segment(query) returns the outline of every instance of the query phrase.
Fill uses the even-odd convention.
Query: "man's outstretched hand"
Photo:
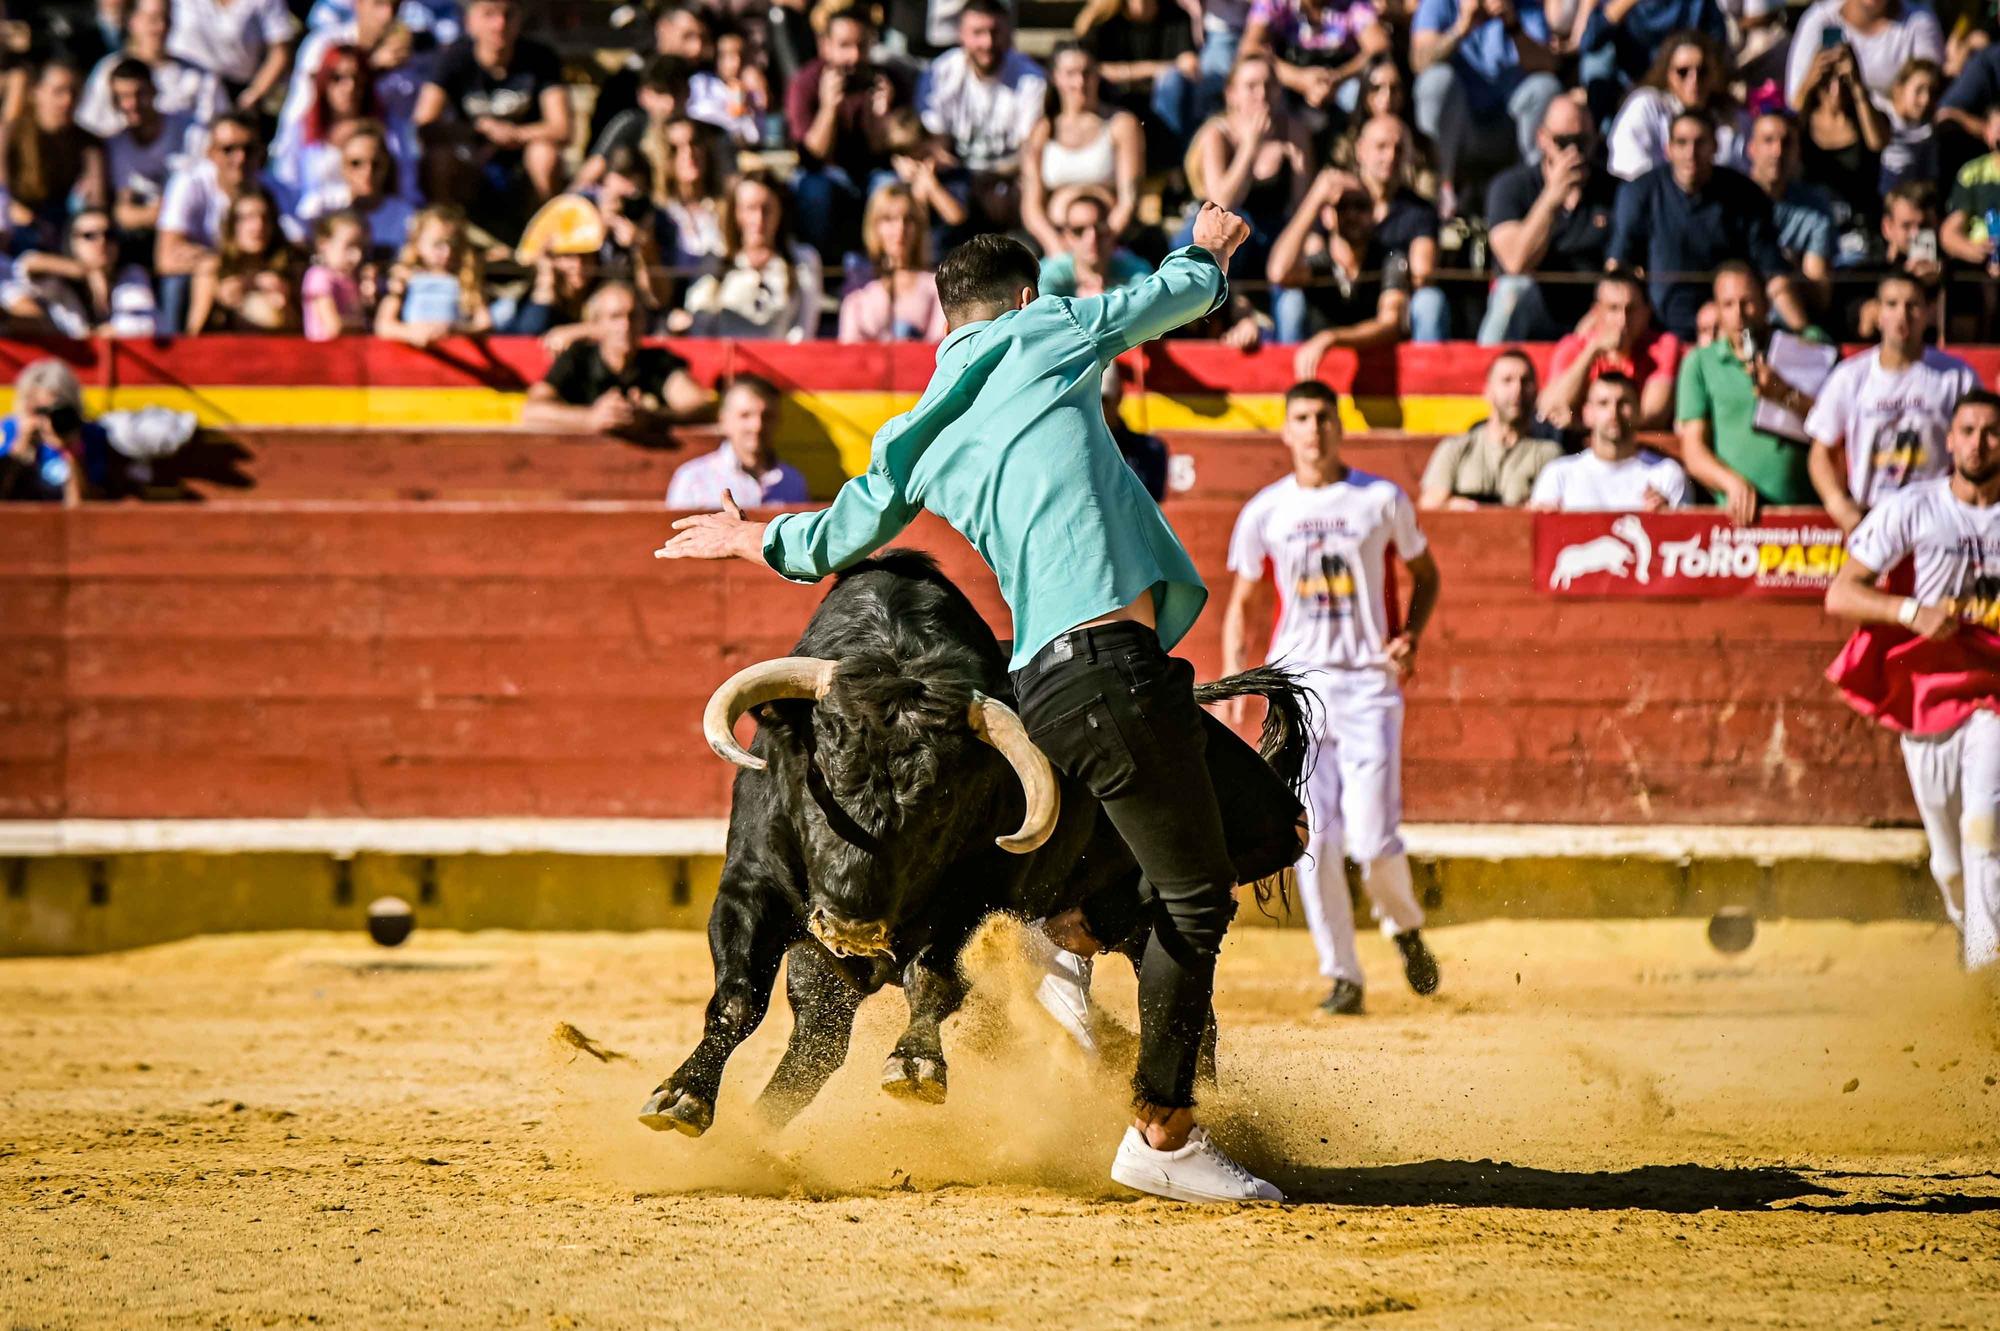
[[[1226,273],[1234,250],[1251,234],[1249,224],[1242,218],[1212,202],[1204,202],[1199,211],[1192,230],[1193,243],[1207,250]]]
[[[673,522],[675,535],[653,553],[656,558],[673,559],[684,558],[717,559],[736,557],[759,563],[764,563],[762,549],[767,523],[747,521],[730,493],[726,491],[722,498],[723,512],[691,515]]]

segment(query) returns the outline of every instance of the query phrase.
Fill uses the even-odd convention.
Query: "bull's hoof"
[[[689,1092],[663,1087],[654,1092],[641,1109],[638,1121],[654,1131],[675,1131],[694,1137],[702,1135],[713,1123],[714,1111],[713,1104]]]
[[[888,1060],[882,1076],[882,1086],[885,1091],[900,1098],[935,1104],[943,1103],[947,1095],[947,1074],[945,1064],[940,1060],[919,1056],[892,1054]]]

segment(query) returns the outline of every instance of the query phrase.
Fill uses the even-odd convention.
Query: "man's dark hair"
[[[1633,377],[1621,371],[1607,370],[1598,374],[1592,382],[1593,387],[1600,384],[1609,384],[1631,394],[1636,399],[1639,395],[1639,386]]]
[[[688,86],[694,66],[682,56],[671,54],[657,54],[647,61],[641,76],[641,87],[647,91],[675,94],[684,102],[688,94]]]
[[[1882,276],[1878,282],[1876,292],[1878,298],[1885,295],[1891,285],[1906,285],[1916,292],[1920,299],[1928,294],[1925,284],[1915,275],[1906,271],[1893,271]]]
[[[960,11],[961,17],[965,14],[979,14],[1011,23],[1013,19],[1013,10],[1001,0],[967,0]]]
[[[1650,309],[1650,302],[1645,285],[1632,271],[1620,269],[1604,273],[1597,278],[1597,285],[1611,284],[1625,287],[1633,293],[1635,299],[1646,303]]]
[[[642,150],[629,144],[615,144],[605,155],[604,175],[617,175],[636,182],[642,187],[638,202],[645,203],[651,195],[654,181],[653,163]]]
[[[149,83],[154,79],[151,69],[144,62],[132,57],[126,57],[119,60],[111,69],[109,76],[110,81],[144,82]]]
[[[1501,351],[1489,362],[1486,372],[1488,377],[1496,366],[1507,360],[1516,360],[1522,363],[1532,378],[1535,374],[1535,366],[1532,357],[1524,350],[1518,347],[1509,347]]]
[[[1285,392],[1284,401],[1287,407],[1295,401],[1315,401],[1337,411],[1339,398],[1337,392],[1327,384],[1316,380],[1307,380],[1295,383]]]
[[[743,372],[735,375],[729,380],[723,391],[724,395],[739,388],[752,392],[774,408],[781,402],[781,394],[777,387],[768,379],[755,373]]]
[[[940,263],[936,278],[940,302],[950,322],[955,325],[980,317],[982,312],[1008,308],[1021,288],[1039,285],[1040,265],[1032,252],[1023,244],[1001,233],[984,233],[971,238],[952,249]]]
[[[1888,205],[1899,201],[1909,205],[1928,215],[1934,213],[1937,203],[1937,189],[1934,182],[1924,179],[1909,179],[1899,183],[1885,194],[1885,214]]]
[[[256,117],[246,111],[230,110],[218,115],[209,123],[209,138],[213,141],[215,129],[227,125],[240,129],[250,136],[254,152],[261,153],[264,143],[260,125]]]
[[[1684,108],[1675,115],[1670,123],[1670,131],[1685,121],[1692,121],[1700,125],[1713,137],[1717,131],[1714,119],[1703,110],[1696,108]]]
[[[1953,407],[1952,418],[1954,422],[1959,412],[1969,407],[1977,407],[1988,408],[2000,414],[2000,394],[1984,388],[1973,388],[1959,397]]]
[[[1726,276],[1737,276],[1748,280],[1755,289],[1761,293],[1762,287],[1758,281],[1756,272],[1749,263],[1739,259],[1732,259],[1718,265],[1714,271],[1711,290]]]

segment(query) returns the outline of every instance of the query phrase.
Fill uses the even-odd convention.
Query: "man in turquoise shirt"
[[[813,580],[852,565],[890,541],[922,508],[937,513],[968,539],[994,571],[1015,622],[1014,681],[1021,718],[1054,767],[1089,787],[1134,853],[1154,902],[1140,985],[1141,1051],[1135,1079],[1135,1116],[1111,1168],[1114,1179],[1142,1191],[1194,1201],[1279,1200],[1282,1194],[1223,1154],[1194,1121],[1193,1082],[1219,947],[1234,911],[1232,866],[1211,770],[1231,763],[1238,741],[1194,704],[1192,666],[1166,654],[1191,628],[1208,594],[1189,556],[1108,433],[1099,400],[1102,371],[1118,354],[1213,311],[1225,298],[1228,259],[1250,232],[1241,219],[1210,203],[1197,216],[1193,244],[1173,253],[1145,281],[1091,298],[1038,297],[1038,263],[1026,248],[1000,235],[980,235],[952,252],[938,268],[938,290],[951,330],[937,352],[937,371],[917,405],[878,431],[867,471],[849,480],[828,509],[753,524],[727,501],[724,513],[680,519],[660,557],[747,558],[796,580]],[[1120,936],[1092,923],[1089,909],[1050,922],[1049,935],[1071,953],[1089,955]]]

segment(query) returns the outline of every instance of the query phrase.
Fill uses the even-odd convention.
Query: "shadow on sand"
[[[1800,1171],[1773,1167],[1725,1168],[1692,1164],[1652,1165],[1622,1171],[1572,1172],[1524,1167],[1501,1162],[1436,1160],[1386,1166],[1295,1170],[1282,1180],[1289,1202],[1360,1207],[1460,1206],[1531,1210],[1642,1210],[1667,1213],[1796,1209],[1828,1214],[1859,1215],[1898,1211],[1937,1214],[2000,1212],[2000,1195],[1930,1192],[1925,1185],[1944,1181],[1911,1176],[1908,1189],[1870,1189],[1866,1199]]]

